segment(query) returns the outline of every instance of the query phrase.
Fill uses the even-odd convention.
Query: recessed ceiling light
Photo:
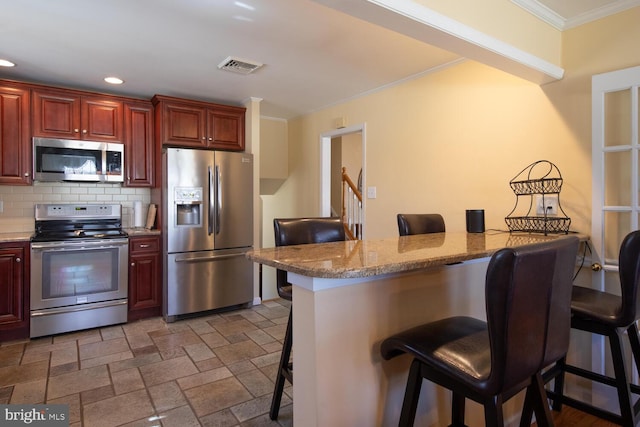
[[[7,67],[13,67],[16,65],[12,62],[4,59],[0,59],[0,66]]]
[[[233,3],[235,4],[235,5],[242,8],[253,11],[256,8],[248,4],[238,1],[237,1]]]
[[[105,80],[105,82],[112,84],[116,84],[116,85],[124,83],[125,82],[121,79],[117,77],[107,77],[103,80]]]

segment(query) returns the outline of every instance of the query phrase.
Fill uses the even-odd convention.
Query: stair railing
[[[342,167],[342,220],[345,228],[345,232],[350,240],[362,240],[362,235],[363,212],[362,205],[362,196],[360,192],[349,176],[346,171],[346,167]]]

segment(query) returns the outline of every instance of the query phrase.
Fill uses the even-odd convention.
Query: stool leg
[[[452,412],[451,419],[452,417],[452,422],[451,426],[464,426],[465,412],[465,397],[461,394],[454,391],[452,395]]]
[[[640,370],[640,338],[638,333],[638,329],[635,322],[627,328],[627,334],[629,338],[633,355],[634,361],[636,365],[636,369]]]
[[[520,427],[530,426],[532,422],[533,413],[535,409],[534,408],[534,396],[531,395],[533,391],[530,386],[526,389],[526,393],[524,401],[523,406],[520,422]]]
[[[537,373],[532,379],[532,383],[527,388],[522,415],[520,423],[520,427],[526,427],[531,425],[532,412],[536,412],[536,422],[538,427],[549,427],[554,426],[549,408],[544,387],[544,382],[541,373]]]
[[[484,403],[485,421],[485,427],[504,427],[503,408],[503,398],[501,394],[492,398]]]
[[[412,427],[414,423],[421,387],[422,383],[421,364],[417,359],[414,359],[411,365],[407,382],[405,394],[402,408],[399,423],[399,427]]]
[[[554,392],[556,396],[552,401],[552,409],[555,411],[561,411],[562,405],[562,400],[564,383],[565,373],[566,357],[564,357],[556,363],[556,367],[560,370],[556,377],[555,375],[554,382]]]
[[[282,350],[275,385],[270,411],[270,417],[273,421],[277,419],[286,378],[284,373],[288,370],[289,361],[292,347],[292,311],[291,309],[289,316]]]
[[[629,378],[626,373],[624,358],[624,352],[621,338],[622,332],[616,328],[615,331],[609,335],[609,338],[617,390],[622,421],[622,425],[628,427],[632,427],[636,424],[634,422],[632,398],[629,383]]]

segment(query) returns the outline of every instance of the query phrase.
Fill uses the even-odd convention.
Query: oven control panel
[[[97,218],[102,219],[117,218],[121,217],[121,204],[37,204],[35,208],[35,214],[36,220],[59,219],[66,219],[81,218],[86,219]]]

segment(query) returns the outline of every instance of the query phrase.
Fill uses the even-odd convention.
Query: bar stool
[[[439,214],[397,214],[397,218],[399,233],[400,236],[445,232],[445,223],[443,217]]]
[[[344,225],[339,217],[317,217],[315,218],[304,218],[274,219],[275,245],[282,246],[341,241],[346,240]],[[292,345],[292,310],[290,310],[274,391],[270,411],[270,418],[275,421],[278,417],[285,380],[293,384],[293,365],[290,361]],[[276,284],[278,293],[281,298],[292,301],[292,286],[287,279],[287,272],[282,270],[276,270]]]
[[[565,354],[569,343],[571,286],[579,241],[575,236],[569,236],[541,243],[499,250],[492,256],[487,269],[485,284],[486,322],[474,318],[460,316],[447,318],[415,327],[387,338],[381,343],[381,355],[387,360],[405,353],[413,356],[406,387],[399,426],[413,426],[422,380],[427,379],[452,391],[452,426],[464,426],[465,399],[469,398],[485,406],[485,426],[503,426],[503,403],[522,390],[527,389],[525,400],[536,414],[539,425],[553,425],[544,391],[541,373],[545,358],[553,354]],[[521,427],[528,424],[521,418]]]
[[[573,287],[571,306],[572,313],[571,328],[608,337],[612,357],[615,378],[600,374],[581,368],[567,364],[566,357],[557,362],[544,376],[545,383],[555,379],[553,390],[548,390],[547,394],[552,400],[554,410],[560,410],[563,403],[567,405],[623,426],[634,426],[639,422],[640,400],[634,401],[632,394],[640,394],[640,387],[630,383],[630,376],[625,367],[623,337],[626,331],[629,339],[635,365],[640,370],[640,341],[636,321],[640,319],[638,286],[640,281],[640,231],[635,231],[628,234],[622,242],[619,253],[619,277],[621,288],[621,296],[578,286]],[[617,391],[620,415],[567,396],[563,394],[564,378],[566,372],[589,380],[615,387]]]

